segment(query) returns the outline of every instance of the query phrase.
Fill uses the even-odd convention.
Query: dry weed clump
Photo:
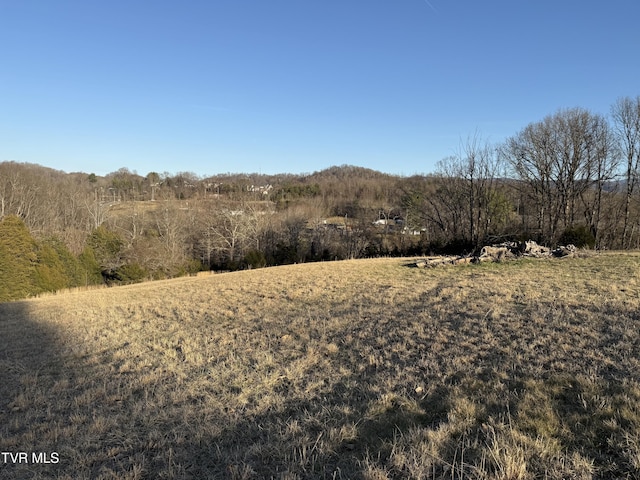
[[[429,478],[523,479],[546,478],[636,478],[640,476],[640,254],[611,254],[561,260],[533,260],[429,269],[405,269],[406,259],[386,259],[301,265],[180,279],[61,295],[0,305],[0,452],[55,453],[58,462],[4,462],[0,467],[0,478],[251,479],[360,478],[364,479]]]

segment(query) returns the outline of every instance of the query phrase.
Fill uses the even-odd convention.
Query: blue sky
[[[640,3],[636,0],[591,1],[587,0],[197,0],[184,1],[0,0],[0,160],[36,163],[66,171],[106,173],[125,167],[140,173],[189,171],[201,175],[231,172],[294,173],[309,172],[348,163],[400,175],[432,172],[439,160],[458,151],[460,142],[476,132],[495,144],[561,108],[582,107],[605,115],[617,97],[640,95],[639,29]]]

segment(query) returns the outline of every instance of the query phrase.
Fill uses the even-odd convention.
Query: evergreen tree
[[[22,220],[18,216],[10,215],[3,218],[0,222],[0,301],[8,301],[27,297],[35,292],[34,279],[37,257],[36,243]]]
[[[87,246],[79,256],[78,261],[80,269],[80,277],[78,282],[78,286],[97,285],[103,283],[103,278],[101,268],[91,247]]]
[[[87,284],[86,279],[85,269],[80,260],[73,255],[62,241],[54,237],[49,237],[38,242],[37,251],[37,263],[35,269],[35,287],[37,292],[46,291],[53,291]],[[90,283],[98,283],[102,280],[98,274],[98,281],[93,281]]]
[[[54,249],[61,263],[68,282],[67,287],[73,287],[86,285],[85,280],[85,273],[83,267],[80,262],[78,257],[74,256],[65,243],[61,240],[55,237],[47,240],[48,244]]]
[[[34,279],[34,289],[36,293],[47,291],[56,291],[70,286],[70,280],[66,274],[64,266],[58,254],[51,244],[45,240],[39,243],[37,247],[37,262],[35,266]]]

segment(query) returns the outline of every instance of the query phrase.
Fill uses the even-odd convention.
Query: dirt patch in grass
[[[640,255],[609,254],[566,260],[524,260],[498,264],[467,265],[430,270],[405,268],[408,259],[386,259],[298,265],[73,293],[0,306],[0,452],[57,452],[59,463],[2,464],[0,478],[271,478],[294,479],[317,478],[504,478],[635,478],[640,476]]]

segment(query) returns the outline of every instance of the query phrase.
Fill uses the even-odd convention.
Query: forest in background
[[[640,249],[640,195],[638,184],[640,161],[640,97],[618,99],[607,117],[581,108],[561,110],[529,125],[500,144],[491,145],[477,134],[460,143],[456,154],[439,162],[433,174],[399,177],[360,167],[342,166],[302,175],[221,174],[203,178],[191,173],[150,172],[143,176],[124,167],[103,177],[88,172],[66,173],[37,165],[12,162],[0,162],[0,302],[76,286],[131,283],[151,279],[169,278],[205,270],[225,271],[293,263],[394,255],[421,255],[435,253],[469,253],[487,243],[531,239],[552,247],[559,243],[599,249]]]

